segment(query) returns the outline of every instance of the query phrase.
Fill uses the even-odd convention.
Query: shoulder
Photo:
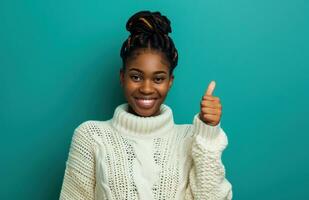
[[[105,121],[91,120],[87,120],[78,125],[74,130],[74,133],[73,137],[83,137],[92,140],[92,141],[96,139],[94,138],[100,137],[104,134],[103,133],[110,129],[110,120]]]
[[[89,120],[85,121],[79,124],[75,129],[75,130],[80,131],[87,132],[91,132],[96,129],[100,126],[105,124],[109,121],[104,121],[92,120]]]

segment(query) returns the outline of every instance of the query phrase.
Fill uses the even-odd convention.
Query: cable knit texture
[[[198,114],[194,116],[193,124],[185,124],[179,125],[174,123],[172,111],[167,105],[161,104],[159,115],[150,117],[142,117],[134,115],[128,112],[128,104],[122,104],[116,108],[112,119],[105,121],[99,121],[89,120],[79,125],[74,132],[70,148],[60,195],[60,200],[133,200],[137,199],[146,200],[168,200],[172,199],[181,200],[232,200],[232,186],[225,176],[225,168],[221,160],[221,156],[228,143],[227,137],[220,125],[214,126],[207,125],[199,119]]]

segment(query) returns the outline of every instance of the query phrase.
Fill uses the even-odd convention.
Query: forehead
[[[169,70],[169,66],[165,59],[163,54],[159,52],[149,51],[138,51],[140,52],[136,52],[132,58],[128,60],[126,66],[127,70],[129,70],[133,68],[137,69],[145,73],[152,73],[156,71],[164,71],[168,72]]]

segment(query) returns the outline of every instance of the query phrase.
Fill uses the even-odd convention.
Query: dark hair
[[[155,50],[162,53],[170,64],[170,75],[173,71],[177,65],[178,59],[178,53],[173,41],[167,34],[172,32],[170,24],[170,20],[165,16],[161,15],[161,12],[140,11],[131,16],[127,22],[126,29],[131,33],[129,37],[124,42],[121,49],[120,54],[122,60],[124,70],[127,59],[132,58],[142,49],[148,49]]]

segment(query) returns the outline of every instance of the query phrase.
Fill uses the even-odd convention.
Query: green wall
[[[0,81],[1,171],[0,200],[54,200],[58,200],[73,130],[84,120],[106,120],[111,118],[115,107],[124,101],[119,83],[118,75],[121,62],[119,54],[121,45],[128,35],[125,29],[126,20],[135,12],[144,9],[157,10],[168,16],[172,22],[172,36],[179,52],[179,63],[175,72],[175,82],[166,102],[173,109],[175,121],[179,123],[191,123],[194,115],[199,111],[199,101],[210,81],[215,80],[217,84],[214,95],[220,97],[223,106],[222,125],[229,138],[229,145],[223,155],[228,180],[233,184],[234,200],[256,200],[265,199],[274,200],[309,199],[309,161],[308,148],[309,134],[308,127],[309,45],[308,0],[235,0],[231,1],[215,0],[199,0],[195,1],[175,0],[124,0],[120,1],[38,0],[0,0]]]

